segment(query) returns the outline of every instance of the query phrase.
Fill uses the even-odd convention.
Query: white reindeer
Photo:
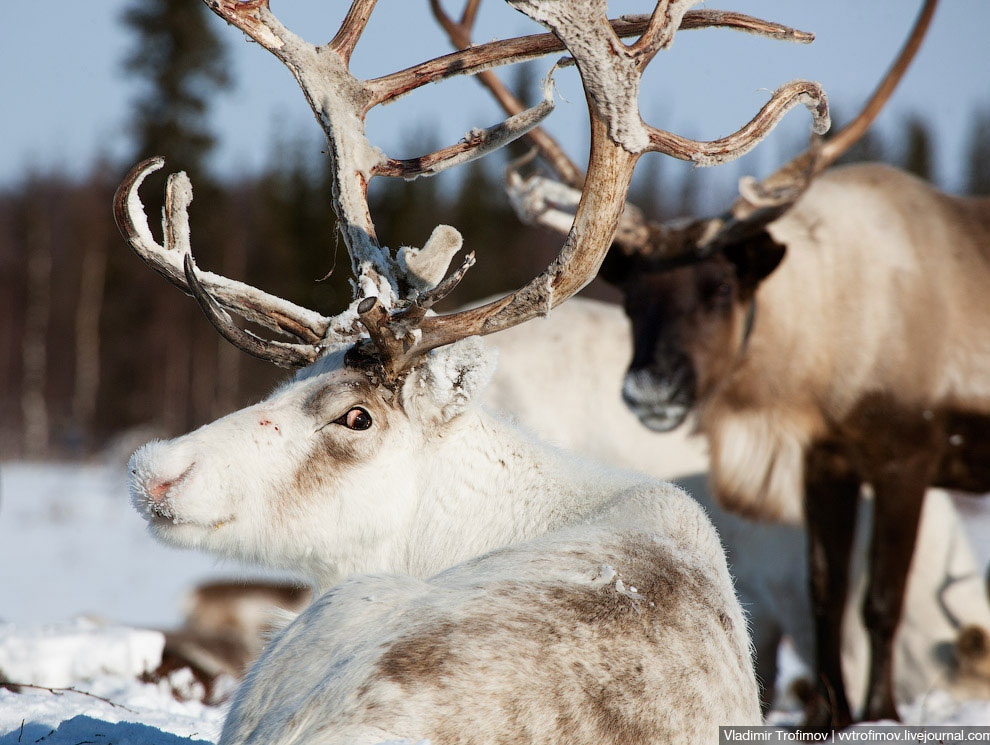
[[[451,568],[425,581],[401,575],[354,576],[320,598],[277,638],[254,666],[231,711],[220,743],[369,743],[404,737],[438,743],[507,741],[541,743],[707,743],[716,739],[718,723],[760,723],[743,616],[737,609],[717,536],[701,510],[683,492],[646,483],[626,490],[618,502],[588,522],[503,548]]]
[[[511,5],[547,25],[570,50],[587,89],[593,145],[585,195],[558,260],[526,287],[482,307],[443,316],[429,315],[431,306],[454,286],[474,260],[440,281],[461,240],[453,228],[438,229],[422,251],[404,250],[394,257],[378,244],[366,201],[367,182],[376,175],[414,177],[475,157],[528,130],[553,107],[550,100],[447,149],[408,162],[386,158],[363,134],[367,109],[429,81],[534,56],[525,39],[490,44],[370,81],[359,81],[348,70],[349,58],[376,2],[356,0],[330,44],[313,46],[290,32],[272,14],[266,1],[205,0],[212,10],[280,58],[296,76],[327,135],[332,164],[334,205],[354,267],[358,297],[348,311],[332,320],[195,268],[191,257],[186,210],[192,191],[183,176],[169,179],[163,247],[153,240],[136,193],[142,179],[162,161],[150,160],[131,170],[114,199],[118,225],[142,259],[195,297],[219,331],[247,351],[287,366],[309,365],[293,381],[262,402],[170,442],[148,444],[131,459],[133,497],[159,537],[170,542],[305,571],[321,592],[356,571],[398,572],[422,579],[451,566],[450,573],[425,583],[405,576],[358,578],[328,593],[284,631],[247,678],[225,727],[221,742],[366,742],[383,736],[428,737],[436,744],[481,740],[462,727],[478,721],[532,742],[709,741],[716,722],[756,723],[760,715],[745,629],[716,534],[698,506],[674,487],[634,474],[610,470],[543,444],[474,406],[495,362],[471,336],[502,330],[549,311],[589,282],[610,245],[636,161],[644,151],[668,152],[709,164],[749,150],[793,104],[806,103],[822,128],[828,119],[818,84],[795,82],[778,91],[760,114],[737,134],[713,143],[696,143],[647,126],[638,116],[637,95],[641,74],[656,51],[666,46],[693,1],[660,2],[640,40],[627,47],[607,20],[604,0],[509,0]],[[539,638],[577,643],[598,656],[589,671],[576,659],[532,693],[540,705],[519,708],[519,665],[540,666],[551,647],[531,643]],[[388,646],[412,682],[457,666],[478,670],[434,685],[429,697],[389,680],[382,664]],[[438,644],[443,631],[465,641],[442,660],[401,646],[407,637],[423,634]],[[300,343],[264,341],[233,324],[227,310],[294,336]],[[480,676],[492,693],[455,717]],[[754,25],[702,12],[693,20],[752,29]],[[581,612],[546,617],[546,598]],[[449,626],[429,618],[429,606],[449,608]],[[522,577],[536,591],[499,594]],[[614,570],[643,585],[634,592]],[[354,618],[348,632],[327,625]],[[552,732],[543,723],[548,711],[555,717]],[[480,624],[482,605],[491,622]]]

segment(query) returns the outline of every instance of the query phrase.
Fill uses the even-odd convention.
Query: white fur
[[[717,536],[696,504],[668,484],[631,472],[612,470],[549,445],[476,405],[494,369],[494,355],[474,338],[431,352],[395,392],[371,386],[365,373],[345,368],[339,355],[322,359],[264,401],[168,442],[149,443],[131,458],[131,497],[162,541],[304,571],[321,593],[357,571],[405,574],[355,579],[331,591],[286,629],[250,674],[228,720],[222,742],[373,742],[391,737],[427,737],[436,745],[457,741],[444,722],[494,733],[509,725],[538,734],[538,743],[597,743],[615,728],[642,742],[710,742],[716,723],[758,723],[759,707],[746,630]],[[456,672],[443,685],[408,691],[389,683],[380,660],[413,633],[435,638],[448,628],[467,640],[449,653]],[[591,599],[605,610],[575,615],[575,604],[588,605],[588,562],[629,572],[630,588],[616,581],[614,591],[634,604],[628,609],[644,622],[619,618],[606,588]],[[531,691],[517,675],[522,668],[540,669],[553,639],[571,640],[584,652]],[[363,407],[374,419],[367,430],[350,430],[339,420],[352,407]],[[502,601],[499,592],[506,582],[533,582],[529,596]],[[654,566],[643,560],[643,540],[663,547],[663,560]],[[423,617],[423,605],[441,607],[453,614],[443,622]],[[412,660],[425,678],[437,664]],[[425,584],[419,580],[451,567],[456,569]],[[530,703],[517,712],[513,707],[523,693]],[[633,586],[654,588],[633,599]],[[473,695],[477,700],[468,712],[461,704]],[[547,608],[546,597],[555,597],[560,608]],[[601,697],[619,696],[619,703],[604,704]],[[453,591],[442,577],[458,577]],[[494,549],[503,549],[487,558],[470,560]]]
[[[758,724],[760,719],[743,617],[738,608],[717,536],[699,507],[675,487],[650,484],[634,489],[591,521],[473,559],[425,581],[397,575],[354,576],[319,599],[271,643],[240,689],[220,738],[221,745],[304,742],[319,745],[375,743],[394,738],[426,739],[435,745],[505,741],[578,745],[714,742],[719,723]]]
[[[679,483],[704,506],[722,538],[741,602],[749,615],[757,656],[757,674],[772,692],[776,675],[777,647],[783,636],[792,637],[799,655],[809,664],[813,661],[813,635],[806,565],[806,539],[802,526],[774,525],[741,518],[716,505],[706,485],[708,461],[703,437],[690,435],[685,427],[665,434],[644,429],[620,399],[620,389],[631,352],[629,321],[619,307],[575,298],[553,312],[549,319],[499,334],[500,367],[487,393],[489,405],[508,411],[539,435],[590,457]],[[909,702],[930,688],[957,689],[951,649],[962,625],[973,624],[990,630],[990,610],[980,572],[956,511],[943,490],[929,490],[916,555],[924,558],[916,563],[909,578],[901,627],[895,641],[895,692],[900,702]],[[862,703],[868,655],[867,635],[858,611],[865,585],[865,555],[868,542],[870,505],[865,503],[859,518],[849,608],[845,619],[843,662],[851,705]],[[789,490],[786,509],[800,515],[801,484],[796,482]],[[939,602],[940,589],[948,582],[950,589],[943,594],[945,610]],[[751,449],[750,459],[760,460]]]
[[[168,442],[150,442],[132,456],[130,487],[135,506],[150,520],[153,533],[167,543],[304,572],[320,593],[355,571],[392,571],[424,577],[496,547],[539,535],[584,517],[617,494],[647,478],[634,474],[613,472],[537,441],[529,434],[471,404],[492,373],[495,355],[470,339],[435,352],[409,375],[397,396],[362,384],[364,374],[341,368],[339,356],[321,360],[265,400]],[[374,425],[366,431],[352,431],[331,421],[358,404],[371,411]],[[320,453],[320,435],[328,433],[355,453],[351,462],[339,463]],[[182,475],[157,507],[158,515],[152,508],[150,485]],[[305,411],[305,402],[326,388],[330,390],[319,416]]]
[[[680,431],[663,434],[645,430],[620,400],[619,392],[631,348],[628,320],[617,306],[574,298],[548,317],[498,334],[499,365],[492,382],[483,392],[488,407],[507,412],[546,440],[614,465],[682,483],[706,507],[727,548],[736,585],[751,619],[760,678],[772,687],[775,674],[777,645],[782,635],[793,636],[800,654],[810,661],[811,622],[807,596],[803,529],[768,525],[738,518],[717,507],[706,493],[707,458],[703,440]],[[933,525],[928,517],[921,533],[919,555],[933,558],[917,566],[909,581],[902,626],[896,642],[896,689],[902,701],[929,685],[944,687],[951,682],[946,662],[937,650],[952,638],[951,624],[935,600],[944,580],[975,571],[966,537],[958,530],[958,517],[935,491],[924,514],[940,517]],[[257,548],[245,550],[251,541],[221,540],[224,529],[182,533],[166,523],[152,528],[167,540],[185,541],[211,550],[305,570],[317,584],[328,588],[346,571],[411,571],[422,577],[440,570],[443,559],[430,562],[430,552],[451,550],[441,536],[457,516],[453,511],[438,521],[433,510],[423,508],[419,517],[438,527],[418,529],[416,539],[428,536],[420,551],[411,551],[408,561],[373,563],[371,557],[351,556],[344,571],[330,554],[343,511],[331,512],[332,499],[314,503],[324,524],[298,528],[289,536],[267,535]],[[224,429],[218,428],[148,447],[135,455],[132,492],[142,513],[141,475],[161,467],[166,474],[181,473],[187,465],[185,452],[224,453],[222,439],[209,448],[206,435],[222,437]],[[953,586],[950,607],[960,621],[990,628],[990,611],[984,594],[971,578]],[[852,687],[866,664],[862,630],[847,619],[844,666]],[[255,499],[264,508],[264,479],[256,489],[243,479],[230,499],[247,507]],[[525,448],[531,440],[503,422],[484,417],[486,436],[505,429]],[[496,544],[493,537],[486,546],[461,525],[447,533],[455,540],[471,540],[479,553]],[[391,514],[391,501],[385,501],[376,522],[405,529]],[[486,499],[478,494],[487,482],[463,483],[465,500]],[[250,459],[227,470],[242,477],[252,471]],[[318,379],[331,359],[304,374],[303,380]],[[293,386],[289,386],[267,402],[269,412]],[[467,520],[472,531],[482,530],[488,518]],[[293,498],[286,486],[270,492],[285,500]],[[292,535],[312,543],[301,548],[286,541]],[[245,414],[240,424],[249,423],[257,438],[256,421]],[[268,529],[269,523],[259,518],[256,530]],[[450,380],[442,364],[435,375]],[[920,661],[923,669],[908,667],[910,659]],[[264,550],[284,552],[282,556],[265,555]],[[199,494],[218,496],[205,487]],[[853,705],[860,697],[850,688]],[[510,541],[512,529],[501,534]],[[301,398],[289,396],[286,405]]]

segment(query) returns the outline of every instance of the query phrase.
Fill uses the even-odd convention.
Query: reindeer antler
[[[722,217],[664,224],[647,221],[639,209],[627,209],[615,240],[624,253],[649,258],[657,268],[677,266],[704,259],[726,246],[761,229],[784,214],[808,188],[816,177],[842,155],[864,134],[892,94],[920,46],[932,18],[938,0],[926,0],[911,32],[898,56],[858,115],[839,132],[826,140],[821,137],[821,117],[816,117],[813,136],[808,148],[762,181],[745,176],[739,183],[740,196]],[[522,178],[514,166],[507,170],[508,193],[516,211],[523,221],[560,232],[568,220],[577,194],[570,176],[558,172],[553,158],[546,159],[564,185],[538,175]],[[799,37],[800,32],[775,31],[772,25],[749,18],[745,25],[734,20],[733,27],[785,40],[806,41],[808,36]],[[688,145],[678,157],[697,160],[699,153]],[[796,105],[793,98],[769,102],[768,107]],[[802,96],[801,83],[783,87],[796,97]],[[670,147],[678,148],[682,143],[672,138]],[[693,12],[686,15],[681,27],[685,28]],[[772,115],[766,108],[756,117]]]
[[[644,152],[657,151],[702,162],[722,162],[747,152],[797,101],[808,104],[822,123],[828,115],[818,84],[803,83],[778,92],[760,115],[728,139],[701,144],[645,125],[639,115],[638,96],[642,73],[657,51],[668,46],[694,0],[660,0],[649,19],[609,22],[606,0],[507,0],[508,4],[546,26],[553,33],[496,42],[449,55],[370,81],[360,81],[349,72],[349,61],[377,0],[354,0],[338,32],[327,44],[311,45],[287,29],[271,12],[268,0],[203,0],[216,13],[278,57],[292,71],[325,132],[331,158],[334,206],[356,278],[356,297],[348,311],[329,319],[215,275],[197,273],[190,252],[186,210],[192,190],[182,174],[170,180],[164,247],[152,240],[136,190],[147,173],[161,166],[160,160],[141,163],[124,179],[114,204],[119,226],[139,255],[181,288],[194,295],[221,334],[248,352],[287,366],[306,364],[332,345],[355,342],[365,330],[370,338],[359,350],[378,364],[386,380],[394,381],[425,352],[469,335],[493,333],[550,310],[592,280],[613,238],[635,164]],[[470,132],[463,142],[415,159],[395,161],[370,144],[364,130],[367,111],[429,82],[461,74],[472,74],[564,48],[580,71],[590,113],[592,140],[587,188],[579,199],[573,224],[557,259],[530,283],[503,298],[476,309],[443,316],[428,315],[432,303],[452,289],[474,261],[472,256],[447,280],[428,256],[412,263],[380,246],[367,202],[368,183],[376,176],[412,177],[431,174],[482,155],[531,131],[553,109],[551,81],[546,79],[543,102],[529,109],[518,107],[498,126]],[[239,329],[226,314],[226,309],[294,336],[304,343],[266,342]],[[735,15],[719,16],[695,16],[692,26],[717,24],[787,35],[783,28]],[[437,251],[445,267],[461,241],[433,239],[422,251]],[[470,0],[460,23],[469,27],[477,10],[477,0]],[[619,38],[631,28],[640,29],[639,39],[627,46]],[[416,264],[429,267],[429,281],[407,273]]]
[[[860,111],[844,128],[826,140],[814,136],[809,147],[762,181],[758,182],[751,178],[742,179],[739,185],[740,197],[729,211],[735,220],[744,219],[757,210],[772,207],[786,207],[793,204],[807,189],[815,178],[839,158],[863,136],[891,96],[913,60],[930,25],[938,0],[926,0],[904,45],[896,58]]]

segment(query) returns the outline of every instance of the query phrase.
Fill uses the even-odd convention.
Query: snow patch
[[[88,681],[103,675],[139,676],[160,666],[165,641],[162,633],[151,630],[141,630],[116,626],[102,626],[86,618],[78,618],[71,621],[22,630],[11,624],[0,625],[0,669],[7,680],[25,684],[53,687],[67,687],[78,681]]]

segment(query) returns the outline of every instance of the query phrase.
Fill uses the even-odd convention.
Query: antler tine
[[[455,22],[444,10],[439,0],[430,0],[431,10],[453,45],[462,51],[370,81],[375,103],[387,103],[417,87],[453,74],[475,74],[476,79],[489,90],[505,111],[511,115],[521,112],[525,107],[487,67],[532,59],[565,50],[563,42],[552,34],[534,35],[475,45],[471,42],[471,29],[478,4],[476,0],[466,6],[460,23]],[[815,35],[776,23],[733,12],[712,10],[685,10],[681,4],[679,30],[722,27],[779,40],[810,43]],[[674,20],[668,13],[664,3],[659,3],[653,14],[625,16],[609,22],[618,37],[642,36],[630,49],[644,68],[663,44],[670,42],[670,32],[661,40],[658,35],[658,28],[670,28]],[[561,181],[574,188],[583,188],[584,175],[555,140],[542,128],[536,127],[526,135]]]
[[[780,24],[729,11],[688,9],[688,3],[660,1],[651,15],[624,16],[610,22],[616,37],[640,36],[628,49],[642,70],[659,49],[671,43],[673,27],[682,30],[721,27],[779,40],[810,43],[815,35]],[[537,224],[567,235],[585,178],[556,141],[539,127],[526,135],[563,184],[535,175],[523,180],[512,165],[507,169],[509,198],[523,222]],[[798,82],[782,87],[747,126],[726,138],[709,143],[697,142],[650,127],[651,149],[708,166],[741,155],[757,144],[792,106],[804,102],[813,112],[818,130],[827,128],[827,110],[822,91],[817,85]],[[471,45],[471,23],[456,23],[445,12],[438,0],[430,0],[432,11],[454,45],[465,51],[434,60],[432,70],[421,66],[394,74],[395,79],[404,75],[409,85],[424,84],[450,70],[473,71],[500,63],[503,58],[518,61],[566,49],[562,41],[553,34],[535,35],[479,45]],[[661,230],[646,221],[641,211],[627,203],[614,240],[626,250],[643,253]],[[509,114],[522,109],[522,105],[492,72],[485,72],[476,76]],[[407,88],[396,86],[397,91],[406,92]]]
[[[767,207],[791,204],[801,196],[818,174],[831,165],[859,140],[871,125],[890,97],[914,58],[930,25],[938,0],[926,0],[908,37],[895,60],[855,118],[826,141],[814,137],[809,147],[759,183],[751,178],[741,179],[739,186],[740,196],[729,211],[737,219],[744,219],[750,212]]]
[[[643,45],[624,46],[608,18],[606,0],[557,0],[552,4],[535,0],[508,0],[509,4],[548,27],[563,44],[576,62],[586,94],[592,131],[590,161],[587,180],[594,188],[585,188],[576,209],[574,220],[561,252],[548,268],[524,287],[481,308],[417,320],[415,335],[402,327],[403,313],[396,314],[391,330],[401,344],[383,341],[393,347],[384,367],[387,375],[395,376],[420,354],[469,335],[494,333],[546,312],[584,287],[594,277],[611,244],[624,209],[625,199],[635,164],[642,153],[658,148],[651,137],[653,131],[639,117],[638,92],[645,64],[656,50],[668,46],[687,9],[698,0],[661,0],[648,25],[650,40]],[[806,85],[775,97],[763,113],[728,141],[715,143],[721,149],[709,155],[712,163],[738,156],[779,120],[782,110],[815,92],[814,108],[828,111],[819,88]],[[374,337],[382,322],[375,303],[368,303],[363,321]]]
[[[375,0],[354,0],[335,38],[327,44],[319,47],[309,44],[290,31],[271,13],[267,0],[204,0],[208,7],[273,53],[292,71],[323,128],[328,141],[332,169],[334,206],[357,279],[358,297],[376,296],[387,309],[397,305],[410,289],[403,273],[388,250],[379,245],[367,201],[368,182],[377,174],[407,178],[431,174],[499,147],[530,130],[553,106],[548,100],[528,111],[521,111],[498,126],[469,133],[465,142],[416,159],[401,161],[387,158],[367,140],[364,122],[368,109],[388,98],[395,76],[367,82],[356,79],[347,68],[349,59],[375,5]]]
[[[150,231],[146,215],[137,191],[147,175],[164,167],[164,159],[155,156],[139,163],[130,170],[114,195],[114,214],[118,229],[141,259],[153,269],[186,293],[195,294],[188,283],[182,260],[190,251],[187,209],[192,200],[192,187],[184,173],[174,174],[168,180],[163,227],[165,246],[158,244]],[[291,335],[310,345],[315,345],[323,341],[331,325],[331,319],[245,284],[204,271],[199,278],[201,284],[218,303],[244,318],[273,330]]]
[[[543,158],[552,165],[560,178],[570,185],[579,188],[584,184],[584,175],[580,169],[566,154],[556,141],[542,127],[536,127],[527,134],[528,139],[538,148]],[[455,23],[443,9],[440,0],[430,0],[431,10],[455,47],[472,54],[472,28],[480,0],[467,0],[460,23]],[[477,80],[489,90],[509,116],[521,113],[526,107],[501,81],[492,71],[483,69],[476,76]],[[527,37],[539,44],[548,44],[540,54],[547,54],[564,50],[564,46],[552,33]],[[483,64],[490,66],[496,55],[490,54],[484,49],[479,49],[483,54]],[[513,59],[519,60],[526,59],[525,50],[513,50]],[[462,65],[449,63],[446,69],[457,69]],[[505,47],[515,40],[507,40]]]
[[[380,151],[372,147],[365,134],[364,108],[368,95],[367,87],[348,71],[348,60],[375,4],[370,0],[354,0],[341,28],[332,42],[320,47],[308,43],[287,29],[271,12],[268,0],[203,0],[212,11],[248,35],[281,60],[296,78],[324,130],[328,141],[333,183],[334,207],[360,290],[363,294],[375,294],[391,307],[401,293],[400,274],[388,252],[379,246],[367,201],[367,188],[374,168],[383,157]]]
[[[184,253],[183,268],[187,284],[193,296],[211,323],[223,337],[235,346],[255,357],[272,362],[282,367],[291,368],[303,367],[313,362],[320,356],[320,347],[316,345],[294,344],[271,340],[264,340],[245,330],[239,328],[219,305],[198,279],[194,262],[191,253]]]
[[[734,133],[724,138],[708,142],[695,141],[649,126],[650,149],[683,160],[690,161],[703,166],[718,164],[733,160],[747,153],[769,134],[788,111],[800,104],[804,104],[812,114],[813,120],[812,128],[815,133],[822,134],[831,126],[827,98],[819,83],[804,81],[794,81],[779,88],[751,121]]]
[[[338,32],[330,43],[330,48],[337,52],[344,61],[345,65],[349,65],[350,58],[368,22],[378,0],[354,0]]]
[[[433,175],[443,170],[474,160],[502,147],[529,132],[551,113],[554,107],[551,78],[549,74],[544,82],[544,98],[539,104],[512,116],[497,125],[484,129],[476,129],[469,132],[461,142],[427,155],[412,159],[400,160],[389,158],[375,167],[374,174],[400,177],[409,179],[424,175]]]
[[[701,0],[659,0],[640,40],[627,48],[618,37],[627,21],[613,25],[606,16],[607,0],[506,0],[512,6],[544,25],[561,41],[577,65],[586,93],[592,133],[589,179],[595,188],[584,190],[576,209],[574,222],[557,259],[528,285],[482,308],[446,316],[422,317],[429,304],[456,284],[471,264],[470,259],[449,279],[429,289],[405,275],[409,251],[395,257],[378,243],[367,200],[368,183],[375,175],[422,176],[489,151],[531,130],[553,108],[549,75],[543,103],[512,115],[500,126],[470,133],[464,143],[413,161],[393,161],[371,146],[364,129],[368,109],[414,87],[402,73],[368,82],[357,80],[348,69],[349,60],[376,4],[375,0],[353,0],[339,31],[329,43],[315,47],[288,30],[271,12],[268,0],[204,0],[208,7],[277,56],[295,76],[327,136],[332,172],[334,206],[357,280],[352,310],[333,319],[319,318],[319,331],[302,336],[318,336],[318,346],[355,337],[357,321],[366,328],[385,381],[394,381],[420,354],[468,335],[492,333],[548,311],[578,291],[594,277],[615,234],[635,164],[642,153],[657,148],[655,131],[645,125],[639,115],[638,96],[642,72],[656,51],[668,45],[690,6]],[[283,364],[305,364],[316,352],[293,345],[265,343],[237,328],[218,305],[240,312],[254,304],[220,296],[210,284],[233,286],[229,281],[197,273],[189,253],[185,209],[192,195],[185,175],[170,184],[170,222],[166,223],[166,255],[172,246],[182,246],[183,268],[180,276],[173,261],[157,262],[173,282],[194,294],[220,332],[246,350]],[[414,263],[441,277],[435,265],[449,263],[452,247],[461,240],[445,231]],[[137,249],[153,245],[144,215],[118,209],[121,228]],[[149,168],[144,163],[124,185],[117,206],[139,204],[135,190]],[[469,0],[458,25],[448,19],[448,29],[469,35],[480,0]],[[503,44],[488,49],[491,66],[518,59],[518,52]],[[718,159],[728,158],[742,146],[733,142]],[[435,80],[458,72],[449,66],[435,74]],[[732,28],[737,21],[711,18]],[[743,140],[752,133],[744,127],[737,137]],[[259,292],[239,284],[242,293]]]
[[[673,39],[675,31],[679,28],[682,17],[690,7],[691,3],[685,0],[659,0],[650,18],[647,26],[640,37],[628,47],[630,53],[636,60],[641,70],[645,68],[659,50],[669,45]]]
[[[559,0],[552,4],[529,0],[509,0],[509,4],[548,27],[565,45],[578,66],[586,94],[591,126],[591,151],[587,183],[595,185],[582,193],[573,224],[560,253],[547,269],[525,286],[503,298],[476,309],[423,319],[404,353],[392,357],[390,373],[395,374],[424,352],[470,335],[493,333],[544,313],[576,293],[594,277],[610,245],[623,210],[629,184],[638,157],[649,147],[649,138],[638,112],[638,92],[642,71],[636,56],[619,41],[606,16],[607,4],[604,0]]]
[[[926,0],[917,18],[910,34],[899,54],[858,115],[823,145],[819,153],[821,168],[828,167],[857,141],[861,138],[884,106],[903,77],[917,53],[930,25],[938,0]]]

